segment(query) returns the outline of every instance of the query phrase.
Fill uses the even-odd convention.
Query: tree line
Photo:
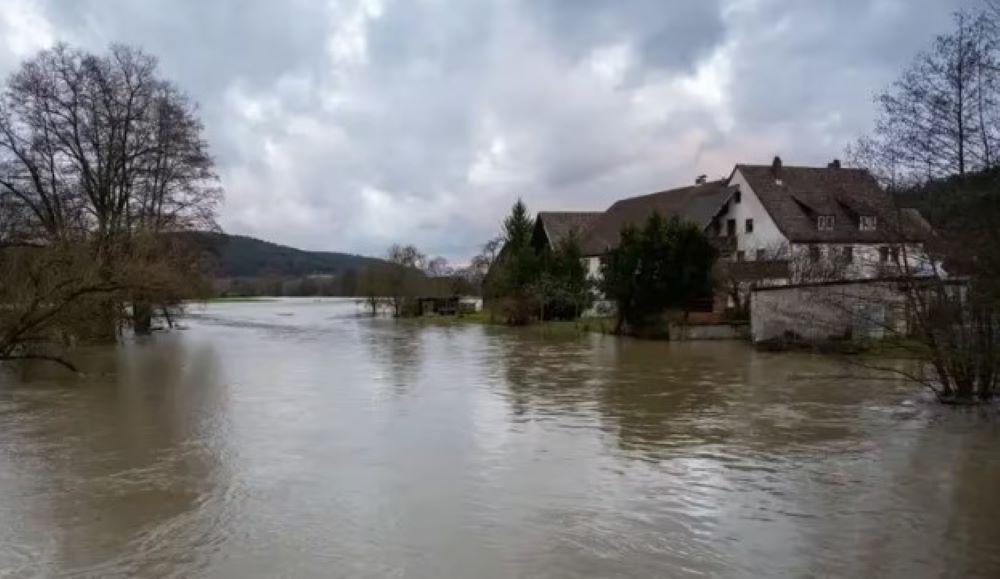
[[[489,264],[489,271],[484,280],[484,293],[491,311],[510,325],[521,325],[554,319],[578,319],[597,302],[613,303],[616,333],[646,333],[663,325],[663,314],[673,311],[685,314],[695,300],[712,298],[712,269],[718,253],[697,225],[674,218],[668,220],[654,212],[641,226],[627,225],[620,231],[620,244],[599,258],[599,276],[589,276],[581,247],[581,232],[572,230],[552,246],[534,238],[536,223],[530,216],[524,203],[518,199],[504,221],[499,241],[491,241],[474,263]]]

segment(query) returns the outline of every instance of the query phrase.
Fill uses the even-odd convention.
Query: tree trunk
[[[141,300],[133,302],[132,309],[132,314],[133,328],[136,335],[149,335],[152,331],[152,325],[153,307],[149,302]]]
[[[623,330],[624,324],[624,317],[620,312],[616,317],[616,322],[614,332],[617,335],[621,335]]]

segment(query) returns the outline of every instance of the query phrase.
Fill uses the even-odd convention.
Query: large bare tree
[[[930,49],[920,53],[892,86],[877,96],[878,115],[874,132],[855,143],[847,152],[854,163],[870,169],[889,187],[898,187],[983,169],[996,164],[1000,153],[1000,69],[995,22],[991,14],[959,12],[954,15],[953,31],[936,37]]]
[[[59,45],[26,61],[7,81],[0,96],[0,205],[5,223],[0,233],[0,244],[7,246],[63,247],[80,246],[88,248],[102,288],[114,293],[88,298],[104,301],[103,314],[95,323],[114,336],[126,303],[131,303],[137,331],[149,331],[152,307],[176,302],[185,295],[185,284],[169,283],[166,276],[180,263],[175,242],[164,234],[183,230],[212,228],[221,193],[195,105],[179,89],[159,75],[156,59],[140,50],[124,46],[112,46],[106,54],[97,55]],[[135,275],[139,263],[144,271],[157,271],[155,276]],[[49,287],[42,282],[32,287]]]

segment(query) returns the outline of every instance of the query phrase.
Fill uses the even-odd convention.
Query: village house
[[[667,218],[676,217],[695,223],[703,229],[720,251],[719,276],[723,282],[714,310],[748,309],[751,290],[764,287],[836,280],[871,279],[903,275],[922,275],[931,266],[922,247],[932,234],[931,227],[915,209],[899,209],[870,173],[861,169],[843,168],[838,160],[824,167],[785,166],[777,156],[771,165],[737,164],[728,178],[711,182],[700,176],[694,185],[620,200],[603,212],[539,212],[533,241],[537,247],[554,247],[572,231],[577,231],[590,277],[599,279],[601,258],[618,245],[620,231],[627,225],[640,227],[655,211]]]
[[[717,238],[733,239],[732,252],[724,257],[737,262],[760,261],[781,261],[790,263],[787,282],[824,281],[831,279],[868,279],[907,272],[918,273],[928,265],[923,258],[922,246],[932,233],[931,227],[915,209],[899,209],[867,170],[843,168],[837,160],[824,167],[784,167],[779,157],[770,166],[737,164],[728,180],[736,193],[720,208],[708,233]]]
[[[620,200],[611,205],[606,211],[593,218],[588,229],[584,231],[581,249],[587,264],[587,270],[590,276],[596,279],[600,274],[600,259],[619,245],[621,230],[627,226],[641,227],[654,212],[668,219],[674,217],[695,223],[703,229],[708,227],[721,206],[731,197],[734,191],[725,180],[709,181],[700,176],[694,185]]]

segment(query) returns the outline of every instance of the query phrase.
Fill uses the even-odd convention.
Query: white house
[[[866,170],[842,168],[837,160],[826,167],[785,167],[777,157],[771,165],[736,165],[727,183],[736,190],[712,221],[709,234],[718,238],[732,239],[732,253],[726,257],[736,262],[781,261],[789,263],[788,276],[795,282],[821,279],[862,279],[923,273],[930,265],[922,246],[932,233],[931,227],[915,209],[897,209],[891,198]]]
[[[552,247],[573,230],[580,236],[583,255],[590,277],[599,278],[601,258],[618,245],[621,228],[630,225],[640,227],[655,211],[667,218],[676,216],[701,226],[720,249],[724,274],[730,276],[729,307],[735,307],[753,288],[820,281],[873,279],[925,274],[931,265],[922,247],[934,232],[916,210],[899,208],[866,170],[843,168],[837,160],[825,167],[785,167],[777,156],[771,165],[737,164],[728,178],[710,182],[701,176],[694,185],[620,200],[603,212],[539,213],[533,243]]]

